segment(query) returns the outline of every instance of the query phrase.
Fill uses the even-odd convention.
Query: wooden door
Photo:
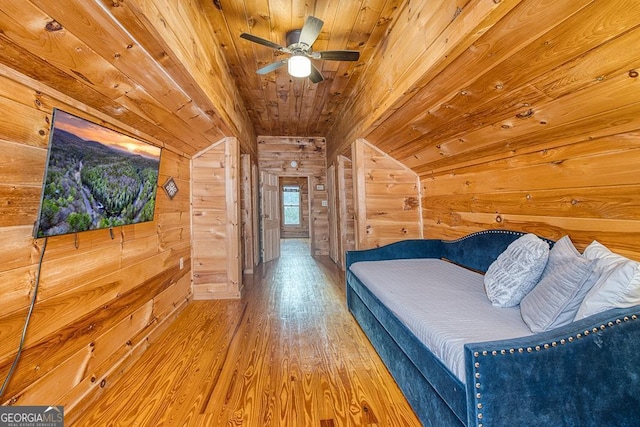
[[[280,217],[278,176],[264,172],[260,172],[261,182],[261,194],[262,248],[262,261],[267,262],[280,257]]]

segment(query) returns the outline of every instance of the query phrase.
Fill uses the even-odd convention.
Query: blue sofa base
[[[588,426],[636,426],[640,420],[640,306],[608,311],[541,334],[509,340],[466,344],[465,349],[466,385],[453,375],[362,283],[348,268],[355,262],[365,260],[411,258],[444,258],[468,268],[484,272],[497,256],[522,233],[498,230],[492,230],[472,234],[456,241],[431,240],[427,239],[400,242],[376,249],[347,252],[346,292],[348,307],[377,351],[421,421],[425,426],[496,426],[519,425]]]
[[[347,287],[347,296],[349,303],[349,308],[401,389],[416,414],[425,426],[439,427],[444,426],[463,426],[464,424],[437,391],[433,387],[426,374],[419,369],[420,365],[431,373],[431,377],[445,377],[444,382],[450,382],[449,395],[450,402],[454,402],[466,419],[466,392],[462,383],[456,379],[452,381],[450,372],[438,361],[436,357],[417,340],[413,335],[360,283],[360,294],[364,293],[366,304],[352,286]],[[409,355],[418,356],[414,362]]]

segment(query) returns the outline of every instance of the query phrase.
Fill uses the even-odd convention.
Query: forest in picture
[[[161,149],[56,109],[53,125],[36,237],[43,237],[117,226],[153,220]]]

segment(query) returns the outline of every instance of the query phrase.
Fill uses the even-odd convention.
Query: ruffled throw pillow
[[[545,268],[549,255],[549,244],[533,234],[529,233],[522,236],[510,244],[489,267],[484,277],[485,290],[492,305],[499,307],[512,307],[518,305],[522,299],[538,282]]]
[[[590,260],[582,256],[575,247],[567,235],[556,242],[550,252],[546,267],[539,282],[521,301],[520,308],[523,319],[534,333],[550,330],[572,322],[585,296],[595,283],[599,275],[593,273],[596,261]]]

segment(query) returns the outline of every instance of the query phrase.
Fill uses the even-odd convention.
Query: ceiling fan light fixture
[[[304,78],[308,77],[311,82],[315,84],[322,82],[324,78],[320,70],[310,62],[310,58],[318,60],[343,61],[359,61],[360,52],[356,50],[338,50],[314,52],[312,46],[322,32],[323,20],[313,16],[308,15],[302,28],[289,31],[286,36],[287,47],[278,44],[250,33],[241,33],[240,37],[255,43],[274,49],[279,52],[289,54],[290,58],[282,59],[262,67],[255,72],[262,75],[273,72],[288,63],[288,74],[293,77]]]
[[[291,76],[296,77],[303,78],[308,77],[311,73],[311,62],[309,58],[303,55],[293,55],[288,61],[288,72]]]

